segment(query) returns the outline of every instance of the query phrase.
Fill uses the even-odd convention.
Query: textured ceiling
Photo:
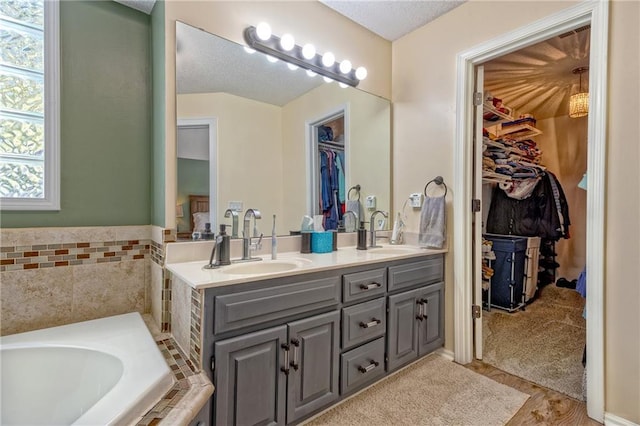
[[[450,0],[376,0],[372,1],[318,0],[321,2],[357,23],[389,41],[393,41],[433,20],[443,14],[462,4],[466,1]]]
[[[127,6],[145,13],[150,14],[152,10],[156,0],[113,0]]]
[[[569,97],[578,91],[579,81],[578,75],[572,73],[573,68],[589,65],[590,29],[581,28],[493,60],[484,64],[485,72],[484,89],[502,100],[507,106],[515,109],[518,114],[531,113],[536,119],[541,119],[568,115],[569,107]],[[582,91],[588,91],[589,72],[582,74]]]
[[[249,54],[238,44],[177,21],[176,26],[177,49],[176,58],[177,69],[176,73],[177,93],[224,92],[263,102],[281,106],[322,84],[326,84],[320,76],[310,77],[301,69],[291,71],[284,62],[270,63],[264,54],[257,52]]]

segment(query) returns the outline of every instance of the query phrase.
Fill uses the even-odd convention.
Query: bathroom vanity
[[[441,347],[444,342],[444,251],[391,246],[380,250],[357,251],[353,248],[342,248],[330,254],[284,254],[276,261],[255,262],[256,267],[231,265],[218,271],[189,271],[188,265],[168,265],[168,270],[202,293],[202,364],[215,386],[211,407],[212,423],[218,425],[295,424],[319,412],[403,366]]]

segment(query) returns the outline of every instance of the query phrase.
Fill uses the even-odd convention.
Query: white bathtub
[[[139,314],[132,313],[2,337],[0,343],[1,380],[0,385],[0,425],[95,425],[128,424],[136,421],[146,412],[172,387],[174,380],[173,375]]]

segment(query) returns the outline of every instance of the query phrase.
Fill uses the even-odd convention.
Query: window
[[[59,1],[41,0],[1,0],[0,5],[0,206],[2,210],[59,210],[59,36],[58,32],[59,10]]]

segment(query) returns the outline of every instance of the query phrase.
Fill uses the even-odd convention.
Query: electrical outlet
[[[412,193],[409,198],[410,200],[410,206],[414,208],[420,208],[422,205],[422,194],[420,193]]]
[[[229,201],[228,204],[228,209],[230,209],[234,211],[241,212],[243,211],[243,202],[241,201]]]
[[[376,196],[374,195],[370,195],[365,198],[365,204],[366,208],[371,209],[375,209],[376,207]]]

